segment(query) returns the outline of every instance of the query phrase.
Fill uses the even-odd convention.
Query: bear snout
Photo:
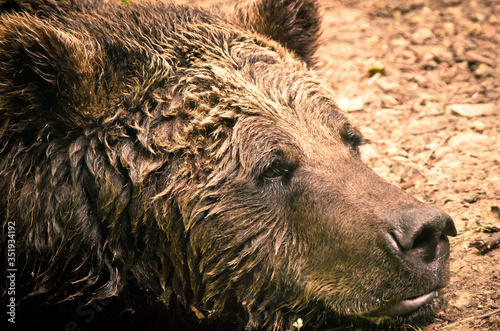
[[[449,250],[448,236],[456,236],[457,232],[453,221],[450,216],[434,206],[424,206],[401,211],[396,217],[396,219],[391,221],[398,225],[396,229],[388,232],[386,236],[387,244],[395,254],[416,267],[426,269],[436,261],[441,264],[445,262],[447,258]]]

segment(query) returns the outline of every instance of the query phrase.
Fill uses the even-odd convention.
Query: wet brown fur
[[[0,220],[5,230],[8,221],[16,222],[19,304],[38,296],[51,303],[83,297],[90,301],[129,293],[127,275],[132,275],[137,288],[151,301],[184,308],[187,315],[208,321],[243,320],[246,328],[288,329],[298,316],[309,325],[320,325],[333,316],[356,316],[377,307],[376,298],[400,299],[419,294],[424,289],[442,286],[445,269],[436,275],[413,272],[411,267],[394,263],[379,246],[380,217],[388,210],[421,204],[383,181],[363,165],[358,156],[359,132],[334,103],[332,95],[310,70],[320,31],[319,7],[315,1],[254,1],[237,6],[233,13],[184,7],[162,2],[74,1],[0,1]]]

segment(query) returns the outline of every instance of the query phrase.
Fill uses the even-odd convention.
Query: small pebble
[[[478,76],[487,76],[491,75],[494,71],[491,67],[486,64],[483,63],[482,62],[474,72],[475,75]]]
[[[444,24],[444,31],[445,31],[447,35],[454,35],[456,30],[455,27],[454,23],[450,22],[448,22]]]
[[[411,35],[416,43],[420,44],[427,40],[428,39],[432,38],[434,35],[432,31],[428,28],[421,28]]]
[[[486,126],[484,122],[478,121],[474,121],[471,126],[476,131],[480,133],[484,130]]]

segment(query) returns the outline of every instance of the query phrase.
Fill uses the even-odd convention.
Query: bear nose
[[[449,247],[447,236],[457,236],[457,231],[453,221],[450,216],[439,209],[431,206],[408,209],[399,215],[396,230],[389,233],[388,239],[391,245],[408,260],[416,264],[423,263],[428,264],[439,258],[443,255],[447,254]]]

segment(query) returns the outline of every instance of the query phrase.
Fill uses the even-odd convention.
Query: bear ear
[[[15,127],[17,132],[25,132],[45,127],[49,122],[65,129],[85,125],[94,114],[89,114],[89,105],[94,97],[95,86],[93,69],[95,66],[91,65],[92,51],[82,43],[83,38],[78,38],[74,35],[64,32],[35,17],[15,14],[0,16],[0,123],[9,123]]]
[[[246,28],[277,41],[293,52],[310,66],[315,64],[314,54],[318,47],[318,42],[321,32],[321,20],[320,7],[316,0],[252,0],[237,5],[235,9],[236,16],[236,20]]]

